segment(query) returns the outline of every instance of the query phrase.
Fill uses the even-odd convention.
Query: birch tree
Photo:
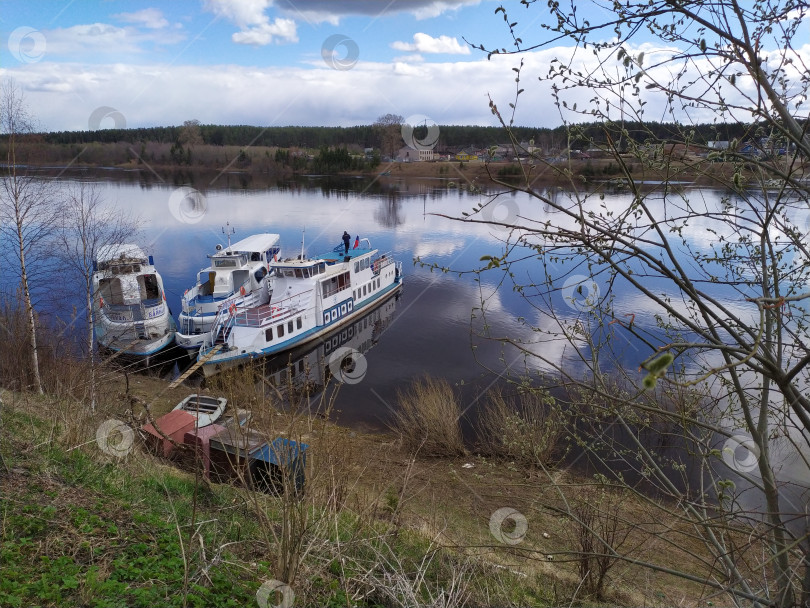
[[[57,202],[51,186],[44,180],[31,177],[26,164],[33,147],[25,140],[33,131],[33,121],[25,105],[22,93],[13,81],[5,81],[0,92],[0,128],[6,139],[6,161],[0,189],[0,231],[4,248],[13,254],[27,323],[30,358],[29,364],[35,390],[41,394],[43,387],[40,371],[37,334],[37,317],[32,300],[32,260],[52,236],[57,216],[56,210]]]

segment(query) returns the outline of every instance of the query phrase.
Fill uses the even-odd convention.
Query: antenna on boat
[[[306,228],[302,229],[302,235],[301,254],[300,259],[303,260],[304,258],[304,251],[305,233],[305,229]]]
[[[228,250],[230,250],[231,244],[231,240],[230,238],[232,234],[235,234],[235,228],[230,227],[229,222],[226,222],[226,227],[222,227],[222,232],[227,236],[228,242]],[[227,226],[227,231],[226,229]]]

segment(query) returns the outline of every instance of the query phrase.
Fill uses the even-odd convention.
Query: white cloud
[[[232,39],[235,43],[264,46],[274,41],[298,42],[297,29],[295,21],[285,18],[276,18],[272,23],[266,12],[273,4],[272,0],[206,0],[204,7],[209,11],[232,22],[242,30],[233,34]]]
[[[226,18],[241,28],[258,25],[269,22],[269,18],[265,14],[266,9],[272,5],[272,0],[205,0],[204,8],[218,16]]]
[[[89,115],[100,106],[112,106],[125,115],[129,127],[176,124],[193,117],[210,124],[296,125],[346,126],[372,123],[376,117],[391,112],[405,116],[423,114],[439,124],[497,124],[489,108],[489,95],[501,109],[514,99],[514,71],[518,58],[502,55],[490,58],[429,63],[406,60],[393,63],[360,61],[350,70],[332,70],[319,60],[303,66],[274,67],[214,66],[152,64],[128,65],[121,63],[90,65],[79,61],[56,64],[45,59],[37,63],[0,68],[0,77],[13,77],[25,91],[32,110],[45,130],[86,129]],[[573,120],[589,118],[557,108],[550,83],[528,77],[546,73],[553,58],[571,57],[572,50],[563,46],[523,54],[525,90],[520,96],[514,124],[543,127],[558,127],[561,113]],[[81,34],[96,41],[96,50],[108,44],[133,44],[126,31],[97,23],[94,31]],[[642,88],[640,95],[648,116],[665,116],[666,96]],[[571,66],[585,73],[595,68],[601,58],[585,53]],[[583,91],[560,91],[569,103],[583,102]],[[706,116],[695,114],[692,119],[706,121]],[[810,45],[803,54],[810,62]],[[659,68],[650,67],[649,73],[653,77]],[[52,50],[49,32],[48,56]],[[734,101],[729,93],[726,102]]]
[[[280,39],[289,42],[298,42],[296,25],[294,21],[290,19],[278,18],[272,23],[263,23],[251,28],[246,28],[232,35],[232,40],[237,43],[263,46],[271,43],[274,39]]]
[[[396,63],[400,63],[423,62],[424,60],[424,56],[417,54],[408,54],[410,55],[399,56],[392,58],[392,62]]]
[[[41,30],[47,42],[47,58],[62,55],[74,56],[91,55],[95,61],[108,55],[120,59],[128,55],[137,55],[143,53],[145,45],[149,46],[174,44],[185,39],[186,34],[182,27],[167,29],[155,27],[157,23],[154,19],[150,22],[154,25],[147,30],[141,30],[133,26],[121,27],[106,23],[81,24],[66,28],[58,28],[50,30]]]
[[[445,54],[456,54],[469,55],[470,51],[469,47],[461,45],[455,37],[451,37],[444,35],[434,38],[427,34],[423,33],[417,33],[413,35],[414,42],[410,43],[395,41],[390,46],[396,50],[422,53]]]
[[[149,8],[131,13],[122,13],[112,16],[126,23],[138,24],[150,29],[159,29],[167,27],[169,23],[164,17],[161,10],[154,8]]]

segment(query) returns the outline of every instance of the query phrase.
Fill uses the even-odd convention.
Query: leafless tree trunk
[[[12,241],[18,267],[20,284],[28,327],[31,370],[34,388],[42,395],[43,389],[40,373],[37,332],[37,320],[32,299],[30,259],[34,249],[41,246],[50,238],[56,217],[55,202],[51,189],[45,182],[33,178],[20,166],[25,162],[20,153],[26,135],[32,133],[32,122],[24,103],[23,97],[16,85],[10,81],[4,83],[0,95],[0,127],[8,139],[6,170],[0,191],[0,228],[6,241]]]
[[[81,280],[85,298],[86,343],[86,353],[91,369],[90,395],[91,409],[95,411],[95,354],[94,333],[95,315],[94,300],[96,296],[93,285],[94,262],[100,247],[131,241],[139,228],[139,221],[126,212],[105,207],[103,199],[92,183],[80,182],[70,187],[67,193],[64,211],[61,215],[61,222],[58,241],[65,268],[72,269]]]

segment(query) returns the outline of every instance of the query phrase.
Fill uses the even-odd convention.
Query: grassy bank
[[[133,374],[126,381],[113,371],[107,371],[96,412],[71,397],[36,397],[26,393],[5,391],[0,416],[0,606],[97,606],[249,606],[267,595],[271,581],[283,581],[296,606],[410,606],[418,604],[450,606],[540,606],[565,604],[659,605],[700,604],[702,587],[615,559],[599,590],[583,577],[582,530],[566,513],[563,487],[584,498],[573,507],[584,513],[609,512],[614,518],[591,526],[614,525],[624,532],[615,550],[638,561],[669,551],[672,566],[700,573],[699,544],[673,549],[673,537],[684,532],[676,517],[662,519],[661,508],[638,496],[611,492],[606,486],[563,469],[549,470],[533,454],[535,442],[492,442],[485,457],[457,444],[457,436],[445,427],[431,440],[431,412],[419,414],[425,441],[415,441],[417,434],[365,435],[329,422],[329,388],[317,411],[301,414],[285,408],[271,396],[263,399],[244,378],[223,379],[216,391],[254,412],[253,426],[269,436],[284,436],[309,444],[305,494],[276,497],[232,485],[206,482],[196,469],[149,454],[138,438],[122,459],[103,452],[96,433],[104,421],[116,418],[136,431],[148,417],[162,414],[189,391],[181,387],[170,392],[165,381]],[[517,418],[496,414],[511,411],[498,396],[489,430],[530,428],[524,439],[546,432],[524,413],[540,410],[527,401]],[[403,400],[417,395],[443,409],[453,389],[441,383],[402,395]],[[454,446],[442,457],[436,456],[449,436]],[[266,605],[280,604],[283,595],[275,593]]]

